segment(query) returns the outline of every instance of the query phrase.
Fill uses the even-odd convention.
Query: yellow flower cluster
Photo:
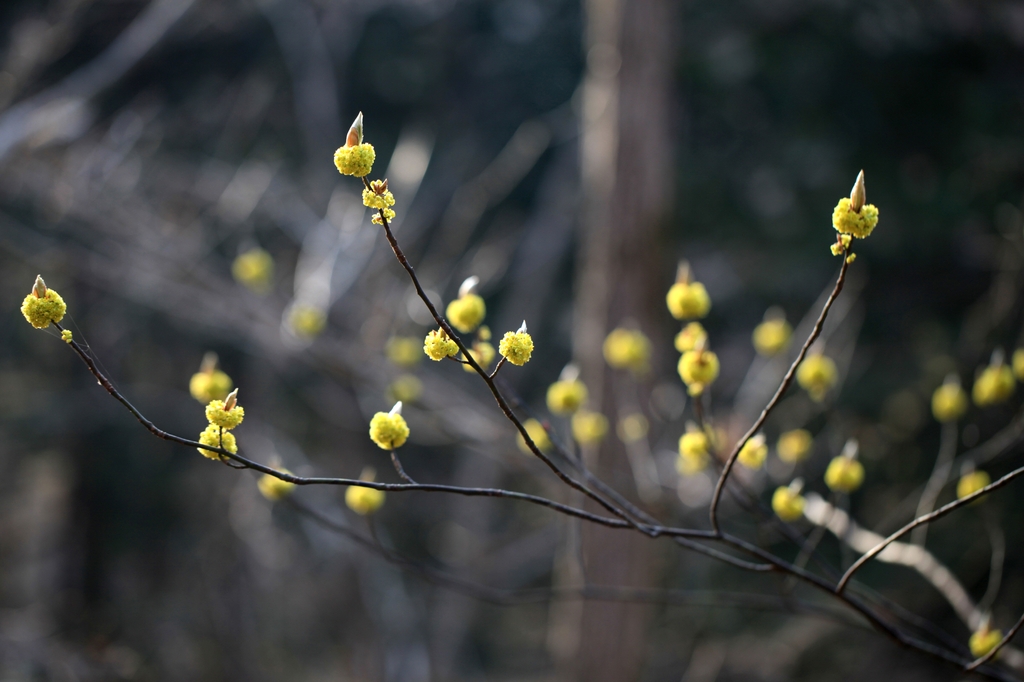
[[[352,146],[344,146],[337,149],[334,155],[334,162],[339,172],[345,175],[363,177],[369,174],[375,160],[375,151],[372,145],[365,143]]]
[[[383,226],[385,220],[390,223],[396,216],[395,210],[388,208],[380,210],[383,214],[383,219],[379,212],[373,215],[371,219],[371,223]]]
[[[1012,396],[1015,388],[1015,380],[1013,370],[1002,362],[1002,358],[997,354],[989,365],[982,370],[976,379],[972,391],[973,402],[980,407],[986,407],[1004,402]]]
[[[446,308],[446,317],[451,325],[461,333],[468,333],[474,331],[484,320],[486,313],[486,306],[483,298],[474,293],[467,293],[451,301]]]
[[[541,452],[546,452],[551,449],[552,444],[544,425],[536,419],[530,418],[523,422],[523,426],[532,441]],[[526,454],[533,454],[522,434],[517,431],[517,444],[520,450]]]
[[[860,211],[855,211],[852,206],[850,198],[842,198],[835,207],[832,218],[834,228],[840,233],[852,235],[857,238],[867,238],[878,223],[879,215],[878,209],[872,204],[865,204]]]
[[[1002,640],[1004,634],[998,629],[990,629],[987,623],[977,631],[973,633],[969,639],[969,647],[972,655],[976,658],[980,658],[984,656],[994,649]]]
[[[605,436],[608,430],[608,420],[603,414],[584,410],[578,410],[573,415],[571,421],[571,428],[574,440],[581,445],[591,445],[599,443]]]
[[[706,289],[702,283],[696,282],[677,281],[668,291],[666,297],[667,308],[675,319],[690,319],[706,317],[711,307],[711,301]]]
[[[201,366],[200,371],[192,376],[189,383],[189,390],[192,397],[201,403],[206,404],[213,400],[224,400],[230,392],[233,386],[231,378],[224,372],[217,368],[217,356],[213,353],[208,353],[204,356]]]
[[[73,333],[69,330],[66,329],[61,332],[61,337],[64,342],[70,345],[73,339]]]
[[[788,463],[796,463],[805,459],[810,452],[813,444],[813,438],[810,432],[804,429],[796,429],[784,432],[779,437],[776,447],[777,452],[781,460]]]
[[[269,474],[265,474],[257,480],[257,486],[260,493],[269,501],[278,501],[287,497],[294,491],[295,484],[281,479],[275,476]],[[291,474],[292,472],[283,467],[275,466],[274,468],[282,473]]]
[[[369,183],[369,188],[364,188],[362,194],[362,198],[364,206],[374,209],[385,209],[395,206],[395,201],[394,197],[387,187],[387,179],[382,181],[378,180]]]
[[[799,385],[806,390],[814,402],[821,402],[827,393],[837,382],[838,376],[836,365],[832,359],[820,354],[814,354],[805,358],[798,368],[796,377]]]
[[[366,516],[375,512],[385,503],[385,491],[359,486],[349,486],[345,494],[346,505],[354,512],[362,516]],[[375,469],[366,466],[361,473],[360,480],[367,482],[375,482]]]
[[[514,365],[521,366],[530,360],[534,347],[532,338],[527,331],[525,320],[519,330],[515,332],[506,332],[499,343],[498,352],[505,358]]]
[[[47,288],[41,277],[38,274],[31,293],[26,296],[21,307],[21,311],[26,320],[35,328],[42,329],[49,327],[51,322],[59,323],[63,318],[66,312],[66,305],[62,298],[55,290]]]
[[[439,329],[430,331],[425,338],[423,348],[424,352],[431,360],[440,361],[447,357],[455,356],[459,351],[458,346],[447,334],[443,329]]]
[[[411,337],[396,337],[389,338],[385,347],[385,353],[388,359],[397,366],[402,367],[411,367],[417,364],[421,358],[419,341]]]
[[[206,417],[211,424],[214,424],[227,430],[237,427],[244,420],[244,409],[240,406],[236,405],[230,408],[226,406],[225,401],[217,400],[213,400],[207,406],[205,410]]]
[[[850,493],[858,489],[863,482],[865,473],[863,465],[853,457],[843,454],[832,459],[826,470],[824,478],[827,486],[835,492]]]
[[[566,415],[576,412],[587,400],[588,392],[584,383],[576,378],[572,380],[560,380],[551,384],[547,390],[546,399],[549,410],[555,415]]]
[[[716,354],[698,347],[683,354],[679,360],[677,370],[683,382],[687,385],[689,394],[693,396],[701,395],[707,386],[714,382],[720,371],[719,361]]]
[[[410,434],[410,430],[405,420],[401,414],[402,403],[398,401],[389,413],[377,412],[371,419],[369,427],[369,435],[371,440],[382,449],[390,451],[402,446],[407,440]]]
[[[799,520],[803,515],[806,499],[800,494],[803,482],[797,479],[789,486],[778,487],[773,494],[771,504],[773,510],[782,521],[789,523]]]
[[[270,290],[274,271],[274,262],[272,257],[266,250],[256,247],[239,254],[232,263],[232,274],[235,280],[255,293],[264,294]]]
[[[308,305],[300,304],[293,307],[289,317],[289,321],[291,328],[296,335],[306,338],[312,338],[318,336],[323,330],[326,325],[326,314],[320,309]]]
[[[495,356],[496,352],[492,344],[482,341],[477,341],[469,351],[469,352],[478,365],[485,369],[489,367]],[[476,371],[470,365],[466,364],[462,368],[468,372],[472,372]]]
[[[237,444],[235,436],[231,433],[223,430],[219,427],[213,424],[209,424],[199,437],[198,442],[209,447],[219,447],[233,454],[237,452]],[[208,450],[201,448],[197,448],[202,455],[210,459],[218,460],[222,458],[221,454],[214,451]]]
[[[687,324],[676,336],[674,340],[674,346],[678,352],[683,353],[693,350],[697,345],[706,343],[708,336],[706,331],[700,323],[695,321]]]
[[[979,470],[975,470],[963,474],[959,480],[957,485],[956,492],[959,500],[975,493],[989,485],[991,482],[991,478],[986,472]]]
[[[968,404],[966,393],[962,388],[957,375],[952,375],[933,393],[931,406],[934,417],[941,423],[956,421],[965,414]]]
[[[619,327],[609,333],[603,344],[603,354],[608,365],[615,369],[628,369],[635,374],[642,374],[648,371],[651,348],[650,341],[641,331]]]
[[[688,476],[701,472],[707,467],[710,461],[710,440],[707,434],[699,429],[694,423],[688,423],[686,432],[680,437],[678,445],[679,458],[676,463],[677,470],[681,475]]]
[[[792,328],[784,318],[773,317],[764,321],[755,328],[752,335],[753,344],[758,354],[768,357],[776,355],[787,347],[790,341],[792,333]]]
[[[758,469],[762,467],[767,457],[768,449],[765,438],[763,434],[757,434],[745,442],[738,453],[737,461],[744,466],[751,469]]]
[[[238,426],[244,420],[244,409],[237,404],[238,389],[234,389],[224,400],[213,400],[206,407],[205,414],[209,423],[205,430],[200,434],[198,441],[204,445],[211,446],[218,446],[232,453],[237,453],[237,442],[230,430]],[[222,455],[213,451],[198,448],[202,455],[211,459],[222,459]]]
[[[423,388],[423,384],[416,376],[409,374],[400,374],[389,386],[387,392],[391,399],[405,403],[411,403],[416,401],[422,394]]]

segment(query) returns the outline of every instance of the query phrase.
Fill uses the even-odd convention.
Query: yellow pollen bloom
[[[530,360],[534,348],[534,344],[532,338],[528,332],[524,331],[510,332],[505,333],[503,337],[499,343],[498,352],[510,362],[515,365],[521,366]]]
[[[647,337],[639,331],[619,327],[609,333],[603,344],[603,354],[609,366],[615,369],[628,369],[635,374],[642,374],[647,371],[650,355],[650,343]]]
[[[944,423],[957,420],[965,414],[968,406],[967,396],[960,384],[958,380],[948,381],[934,391],[931,404],[933,414],[937,421]]]
[[[190,393],[194,399],[207,405],[211,400],[223,400],[230,392],[233,386],[231,378],[221,370],[211,368],[207,370],[202,370],[191,377],[189,384]]]
[[[269,501],[278,501],[287,497],[294,491],[295,484],[281,479],[275,476],[269,474],[265,474],[257,480],[257,486],[260,493]],[[283,467],[275,467],[279,472],[287,474],[292,474],[289,470]]]
[[[814,402],[821,402],[829,390],[834,386],[838,379],[837,367],[832,359],[822,355],[810,355],[803,360],[798,369],[796,377],[799,385],[806,390]]]
[[[768,357],[776,355],[787,347],[791,339],[792,329],[788,322],[784,319],[777,318],[764,321],[755,328],[752,335],[753,344],[758,354]]]
[[[989,485],[991,482],[991,477],[985,472],[980,470],[976,470],[962,475],[958,482],[956,490],[958,500],[975,493]]]
[[[371,219],[372,224],[383,225],[386,219],[389,223],[393,221],[396,216],[394,209],[386,208],[374,214]],[[383,212],[383,218],[382,220],[380,213]]]
[[[439,329],[430,331],[425,338],[423,348],[424,352],[431,360],[440,361],[447,357],[454,356],[459,352],[458,346],[447,334],[443,329]]]
[[[422,356],[420,353],[420,344],[417,339],[410,337],[400,337],[396,336],[389,339],[386,344],[385,349],[385,353],[389,361],[397,366],[406,368],[414,366],[421,360]]]
[[[395,205],[395,200],[393,194],[389,191],[385,190],[380,195],[368,189],[363,188],[362,199],[364,206],[373,209],[386,209]]]
[[[322,332],[326,324],[326,314],[320,309],[305,305],[297,305],[292,308],[289,320],[291,328],[295,334],[301,337],[310,338],[317,336]]]
[[[683,354],[678,363],[678,372],[683,381],[687,385],[689,394],[694,396],[699,395],[716,379],[719,373],[719,362],[716,354],[706,350],[692,350]]]
[[[227,430],[237,427],[244,420],[244,409],[240,406],[235,406],[228,410],[224,409],[225,405],[224,401],[218,400],[213,400],[207,406],[205,410],[206,417],[211,424],[214,424]]]
[[[699,343],[706,343],[708,336],[706,331],[702,325],[698,322],[690,322],[677,334],[674,340],[674,346],[678,352],[683,353],[694,349]]]
[[[552,383],[547,390],[546,398],[547,406],[552,413],[558,415],[567,415],[576,411],[587,401],[588,393],[585,383],[578,380],[562,380]]]
[[[390,398],[395,401],[400,401],[404,403],[410,403],[414,402],[422,395],[423,389],[422,382],[415,376],[410,374],[402,374],[395,379],[389,386],[387,392]]]
[[[711,307],[711,300],[703,284],[699,282],[676,282],[668,291],[666,297],[667,308],[675,319],[690,319],[706,317]]]
[[[385,491],[359,486],[349,486],[345,494],[346,505],[354,512],[362,516],[374,513],[385,503]],[[360,476],[360,480],[368,482],[375,482],[375,469],[368,467],[363,470]]]
[[[40,297],[33,292],[26,296],[21,307],[21,311],[26,320],[35,328],[42,329],[49,327],[51,322],[61,322],[66,312],[66,305],[61,296],[54,289],[46,289],[44,294]]]
[[[678,445],[679,457],[676,463],[677,471],[683,475],[692,475],[704,470],[708,465],[710,460],[709,451],[709,439],[707,434],[695,429],[689,430],[680,437]]]
[[[334,155],[334,162],[339,172],[345,175],[363,177],[369,174],[375,160],[375,152],[373,146],[368,143],[363,143],[350,146],[344,146],[337,149]]]
[[[237,442],[235,436],[228,431],[223,431],[217,426],[213,424],[209,424],[199,437],[198,442],[204,445],[212,447],[219,447],[233,454],[237,453]],[[217,452],[200,448],[197,448],[202,455],[210,459],[220,460],[224,456]]]
[[[543,424],[536,419],[530,418],[523,422],[523,426],[536,447],[542,452],[546,452],[550,450],[552,446],[549,436]],[[521,433],[517,432],[517,444],[520,450],[526,454],[533,454],[533,452],[527,444]]]
[[[878,222],[879,214],[878,210],[873,204],[865,204],[859,212],[853,210],[850,198],[844,197],[839,201],[834,210],[832,218],[834,228],[840,233],[851,235],[858,238],[866,238],[871,234]]]
[[[832,460],[826,470],[824,478],[826,485],[835,492],[850,493],[858,489],[863,482],[865,472],[862,464],[857,460],[841,454]]]
[[[1018,348],[1014,353],[1012,357],[1012,365],[1013,371],[1018,381],[1024,382],[1024,348]]]
[[[976,405],[984,407],[1004,402],[1012,396],[1015,388],[1015,381],[1012,369],[1001,363],[993,363],[982,370],[976,380],[972,390],[972,396]]]
[[[571,427],[573,438],[581,445],[590,445],[598,443],[604,438],[608,430],[608,420],[603,414],[584,410],[577,410],[571,418]]]
[[[969,640],[969,647],[972,655],[976,658],[980,658],[984,656],[994,649],[1003,639],[1003,633],[997,629],[990,629],[987,625],[972,634]]]
[[[783,486],[776,489],[772,497],[771,505],[773,510],[782,521],[789,523],[799,520],[803,515],[805,504],[805,498],[798,491],[794,491],[791,487]]]
[[[389,451],[401,447],[407,440],[410,433],[409,427],[400,413],[395,412],[389,413],[377,412],[370,421],[369,433],[371,440],[381,448]]]
[[[481,368],[485,369],[489,367],[495,356],[496,352],[492,344],[480,341],[474,344],[469,353]],[[462,366],[464,370],[471,373],[476,371],[469,365],[467,364]]]
[[[804,429],[794,429],[781,434],[777,442],[776,448],[780,459],[785,462],[790,463],[795,463],[804,460],[810,452],[813,444],[813,438],[811,433]]]
[[[754,436],[744,443],[738,454],[737,461],[744,466],[751,469],[758,469],[762,467],[767,457],[768,452],[768,448],[763,435],[759,434]]]
[[[61,337],[67,344],[71,344],[73,337],[73,333],[69,330],[66,329],[61,332]]]
[[[482,322],[486,314],[486,306],[483,298],[474,293],[469,293],[451,301],[446,308],[446,317],[453,327],[461,333],[468,333],[474,331]]]
[[[232,274],[235,280],[255,293],[264,294],[270,290],[274,271],[274,262],[272,256],[266,251],[260,248],[252,248],[238,255],[232,263]]]

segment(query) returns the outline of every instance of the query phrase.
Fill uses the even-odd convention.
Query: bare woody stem
[[[888,546],[913,529],[938,519],[968,504],[990,492],[1005,486],[1024,473],[1024,466],[1014,470],[972,494],[951,502],[930,513],[915,519],[886,538],[872,549],[865,553],[847,570],[838,583],[835,589],[837,595],[842,593],[855,573],[868,561],[879,554]]]
[[[818,338],[830,309],[843,288],[849,264],[845,249],[842,254],[843,262],[834,289],[827,300],[810,334],[782,380],[779,387],[756,421],[736,444],[726,462],[717,482],[709,510],[711,528],[716,533],[720,533],[717,511],[725,486],[743,445],[760,430],[794,379],[796,372],[814,341]]]
[[[401,463],[395,450],[390,450],[390,457],[396,471],[400,477],[408,483],[416,485],[416,483],[405,471]]]

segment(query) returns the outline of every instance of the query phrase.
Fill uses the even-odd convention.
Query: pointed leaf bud
[[[42,298],[46,296],[47,292],[47,287],[41,275],[37,275],[37,277],[35,281],[32,289],[32,293],[38,298]]]
[[[802,492],[804,485],[804,481],[802,477],[797,477],[789,484],[788,488],[794,495],[798,495]]]
[[[845,444],[841,456],[842,456],[848,459],[856,459],[859,451],[859,444],[857,439],[851,438]]]
[[[524,319],[521,325],[521,326],[517,331],[517,333],[524,333],[528,332],[527,325]]]
[[[348,132],[345,147],[353,147],[362,143],[363,139],[363,115],[360,111],[352,124]]]
[[[394,405],[389,412],[390,415],[401,415],[403,405],[402,401],[398,401]]]
[[[237,397],[239,389],[235,388],[231,393],[229,393],[224,402],[224,411],[229,411],[233,409],[237,406]]]
[[[679,261],[677,268],[676,281],[678,283],[688,284],[691,279],[691,270],[689,262],[684,259]]]
[[[475,292],[480,280],[478,276],[470,276],[461,284],[458,293],[459,299]]]
[[[859,213],[866,202],[866,193],[864,171],[860,170],[850,195],[850,206],[853,211]]]
[[[212,375],[217,368],[218,360],[218,355],[214,352],[210,351],[205,353],[201,362],[200,368],[200,372],[207,375]]]
[[[568,382],[575,382],[579,377],[580,373],[580,369],[575,363],[569,363],[562,370],[559,377],[559,381]]]

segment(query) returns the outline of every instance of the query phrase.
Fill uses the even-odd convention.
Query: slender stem
[[[396,451],[391,449],[390,453],[390,457],[396,471],[401,478],[407,482],[415,485],[416,483],[404,470],[401,464]]]
[[[968,504],[992,491],[1002,487],[1024,474],[1024,466],[1012,471],[1004,476],[972,494],[951,502],[928,514],[917,518],[889,536],[873,548],[861,556],[844,574],[835,588],[836,594],[841,594],[854,574],[858,570],[868,561],[876,556],[892,543],[913,529],[942,517]]]
[[[488,376],[492,381],[496,377],[499,371],[506,362],[506,358],[502,357],[500,361],[496,365],[493,371]]]
[[[973,671],[990,660],[1014,637],[1024,624],[1024,614],[1022,614],[1016,623],[993,649],[983,656],[977,659],[964,667],[965,672],[969,672]]]
[[[914,517],[919,517],[932,511],[942,489],[948,480],[956,449],[958,430],[955,420],[942,424],[939,450],[934,467],[919,501]],[[927,534],[927,526],[922,526],[912,531],[910,543],[924,547]]]
[[[828,313],[843,288],[849,264],[845,250],[842,254],[843,262],[834,289],[827,300],[810,334],[783,379],[778,389],[755,422],[735,445],[724,467],[716,485],[709,511],[711,527],[716,532],[720,532],[717,510],[727,480],[742,447],[750,438],[760,430],[794,379],[797,369],[805,357],[810,347],[820,334]]]

